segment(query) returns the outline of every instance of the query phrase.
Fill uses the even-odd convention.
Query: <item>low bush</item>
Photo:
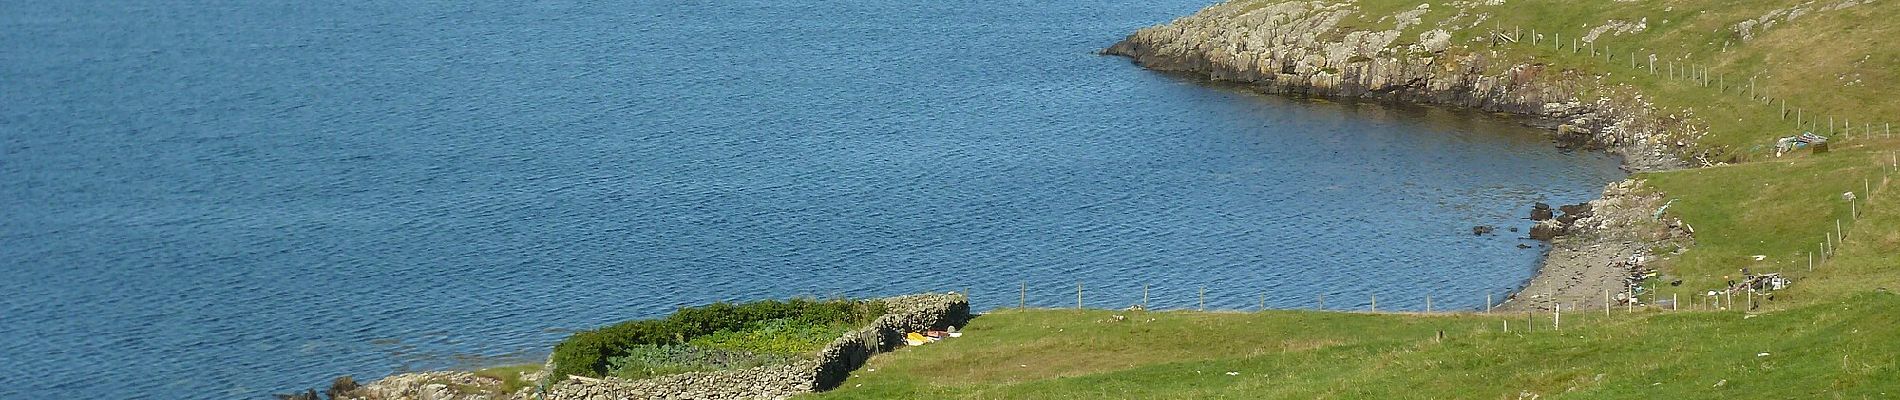
[[[602,377],[616,370],[615,361],[622,363],[621,369],[644,362],[646,356],[627,358],[638,353],[657,351],[665,345],[687,345],[696,339],[724,332],[728,337],[700,340],[713,349],[750,352],[757,350],[768,356],[778,351],[806,351],[820,330],[862,325],[885,313],[885,305],[879,301],[857,300],[826,300],[794,299],[789,301],[768,300],[742,304],[718,303],[700,307],[684,308],[663,319],[633,320],[575,334],[555,346],[551,359],[555,367],[549,378],[560,379],[569,375]],[[798,339],[763,336],[749,337],[741,333],[753,328],[780,329],[779,333],[800,335]],[[743,342],[744,339],[766,337],[766,343]],[[655,373],[666,368],[647,368]]]
[[[608,358],[608,375],[628,379],[639,379],[687,372],[756,367],[791,361],[791,356],[705,348],[691,345],[637,345],[623,350],[627,354]]]
[[[767,355],[790,356],[813,353],[821,349],[831,341],[854,328],[851,324],[837,323],[821,325],[786,318],[757,322],[743,330],[718,332],[693,339],[689,343],[696,347]]]

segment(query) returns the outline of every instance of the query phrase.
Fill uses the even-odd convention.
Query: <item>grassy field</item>
[[[1900,358],[1895,350],[1900,344],[1900,295],[1869,293],[1751,317],[1739,312],[1644,312],[1606,317],[1595,313],[1565,315],[1559,329],[1548,315],[1411,315],[1272,311],[1259,313],[1137,312],[1054,310],[1006,311],[987,314],[972,322],[964,337],[878,356],[839,390],[818,394],[818,398],[1518,398],[1522,392],[1541,396],[1679,398],[1739,397],[1758,398],[1813,398],[1840,395],[1846,398],[1884,398],[1900,395]],[[1127,319],[1111,323],[1113,314]]]
[[[813,396],[826,398],[1900,398],[1900,210],[1893,165],[1900,140],[1884,137],[1883,123],[1900,112],[1900,43],[1900,4],[1880,2],[1822,11],[1839,0],[1817,2],[1799,19],[1783,21],[1743,42],[1734,25],[1802,2],[1681,0],[1621,2],[1514,1],[1476,9],[1488,16],[1481,25],[1522,33],[1525,43],[1465,48],[1592,73],[1610,85],[1641,93],[1665,112],[1692,116],[1683,120],[1709,132],[1689,145],[1714,152],[1727,165],[1636,176],[1673,201],[1666,218],[1680,218],[1696,230],[1696,245],[1659,263],[1664,278],[1653,281],[1657,298],[1677,297],[1685,310],[1638,309],[1564,314],[1560,326],[1550,314],[1374,314],[1300,311],[1230,312],[1127,312],[1096,310],[1001,310],[972,321],[965,337],[877,356],[839,389]],[[1782,272],[1796,281],[1772,300],[1737,298],[1733,309],[1708,309],[1700,294],[1720,287],[1744,268],[1757,273]],[[1830,153],[1773,156],[1773,139],[1808,129],[1838,139]],[[1569,40],[1611,20],[1647,21],[1647,30],[1598,39],[1599,55],[1569,49]],[[1415,7],[1418,2],[1362,0],[1359,24],[1377,24],[1379,16]],[[1426,24],[1455,15],[1448,3],[1433,1]],[[1708,74],[1710,83],[1666,73],[1682,66]],[[1828,116],[1854,124],[1828,134]],[[1480,28],[1454,34],[1461,41],[1485,36]],[[1658,54],[1658,75],[1648,74],[1647,54]],[[1838,229],[1845,238],[1824,245]],[[1545,38],[1528,44],[1531,30]],[[1797,108],[1805,127],[1795,126]]]

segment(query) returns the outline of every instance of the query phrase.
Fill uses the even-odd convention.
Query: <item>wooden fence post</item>
[[[1077,304],[1076,308],[1079,310],[1083,308],[1083,284],[1079,281],[1077,285]]]
[[[1019,309],[1026,308],[1026,281],[1022,282],[1021,291],[1019,295]]]
[[[1141,303],[1143,310],[1147,310],[1149,306],[1149,284],[1144,283],[1142,295],[1142,301]]]

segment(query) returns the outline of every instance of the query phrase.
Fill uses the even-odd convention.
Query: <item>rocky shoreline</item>
[[[1518,311],[1580,310],[1643,304],[1642,297],[1630,287],[1652,270],[1648,266],[1658,251],[1678,252],[1693,243],[1693,228],[1678,221],[1659,221],[1655,211],[1665,204],[1663,194],[1642,191],[1642,181],[1631,179],[1611,183],[1604,188],[1601,198],[1575,206],[1566,206],[1562,217],[1546,217],[1533,228],[1533,237],[1539,237],[1539,231],[1548,231],[1550,247],[1536,274],[1524,286],[1498,306],[1499,310]]]
[[[875,354],[901,347],[905,333],[938,330],[966,324],[971,317],[967,296],[955,293],[933,294],[927,293],[881,299],[889,311],[864,327],[848,332],[834,340],[808,360],[744,369],[684,373],[637,380],[570,376],[547,379],[546,371],[554,370],[550,364],[537,371],[522,372],[521,382],[553,381],[544,387],[528,387],[512,391],[504,389],[501,380],[464,371],[435,371],[394,375],[360,386],[348,376],[336,379],[322,394],[332,400],[595,400],[618,399],[777,399],[834,388]],[[279,400],[321,400],[315,389],[302,393],[278,395]]]
[[[1172,22],[1139,30],[1101,53],[1126,57],[1146,68],[1237,84],[1265,93],[1450,106],[1531,118],[1534,125],[1550,128],[1559,145],[1607,151],[1622,156],[1625,170],[1634,172],[1666,170],[1713,162],[1690,146],[1700,134],[1689,116],[1661,113],[1633,88],[1605,86],[1600,77],[1533,61],[1513,61],[1486,42],[1452,43],[1452,33],[1476,29],[1487,16],[1471,11],[1476,2],[1452,3],[1459,15],[1427,27],[1420,19],[1430,5],[1376,18],[1383,30],[1349,27],[1348,19],[1365,20],[1355,4],[1320,1],[1289,1],[1276,3],[1232,2],[1218,4]],[[1614,305],[1637,301],[1628,294],[1632,275],[1642,276],[1655,248],[1678,250],[1692,240],[1692,227],[1658,220],[1661,194],[1643,194],[1639,181],[1627,180],[1607,185],[1600,198],[1587,203],[1589,213],[1561,222],[1543,222],[1535,229],[1552,244],[1536,275],[1501,307],[1506,310],[1604,307],[1606,294]]]

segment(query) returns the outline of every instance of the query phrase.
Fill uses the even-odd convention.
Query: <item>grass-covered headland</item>
[[[1650,139],[1678,149],[1689,169],[1638,173],[1644,190],[1673,200],[1660,217],[1692,225],[1695,243],[1686,249],[1656,248],[1658,276],[1646,284],[1644,307],[1529,313],[1382,313],[1297,311],[1229,312],[1068,310],[996,310],[970,322],[964,339],[880,355],[837,390],[816,396],[838,398],[1900,398],[1900,222],[1900,196],[1891,185],[1900,165],[1900,140],[1888,128],[1900,115],[1900,3],[1876,0],[1756,1],[1359,1],[1318,1],[1310,9],[1342,14],[1320,40],[1336,40],[1354,31],[1399,29],[1398,44],[1432,38],[1431,30],[1445,29],[1450,44],[1439,54],[1399,54],[1394,57],[1481,55],[1511,65],[1536,65],[1589,85],[1567,89],[1581,98],[1641,99],[1656,115],[1638,122],[1676,126]],[[1745,292],[1708,297],[1743,272],[1780,273],[1794,281],[1791,287],[1751,298]],[[1775,154],[1774,141],[1806,130],[1832,137],[1830,152]],[[1226,12],[1272,9],[1280,0],[1238,0],[1222,4]],[[1676,298],[1675,307],[1652,306]]]
[[[782,363],[809,357],[842,334],[865,325],[885,312],[886,305],[880,301],[795,299],[788,301],[768,300],[737,304],[721,303],[682,309],[662,319],[633,320],[577,333],[556,345],[551,356],[553,367],[550,376],[558,379],[573,375],[591,377],[610,376],[635,379],[686,372],[743,368]]]

